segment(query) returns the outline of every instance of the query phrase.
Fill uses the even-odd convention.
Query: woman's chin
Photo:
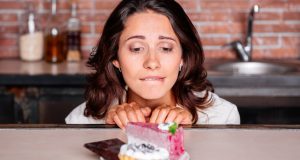
[[[160,93],[162,92],[159,93],[155,92],[156,93],[152,93],[146,92],[148,93],[144,93],[140,94],[140,98],[141,97],[144,99],[149,100],[153,100],[162,98],[165,94]]]

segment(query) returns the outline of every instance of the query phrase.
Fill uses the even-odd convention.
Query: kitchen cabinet
[[[0,113],[0,123],[64,123],[64,118],[71,110],[84,101],[85,76],[92,72],[86,65],[86,60],[74,63],[65,62],[57,64],[46,63],[42,61],[29,63],[17,60],[0,60],[0,100],[1,104]],[[207,60],[205,64],[208,70],[208,78],[214,86],[216,92],[219,96],[228,100],[237,105],[240,113],[242,123],[247,124],[300,124],[300,70],[289,74],[275,75],[233,75],[212,71],[211,66],[225,61]],[[300,61],[294,60],[290,62],[299,69]]]

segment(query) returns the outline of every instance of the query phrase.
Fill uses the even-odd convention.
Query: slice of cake
[[[178,127],[176,123],[168,123],[158,124],[144,123],[138,122],[134,123],[130,122],[126,127],[126,132],[128,141],[127,150],[129,147],[129,145],[138,146],[145,145],[149,145],[153,146],[154,150],[160,150],[165,149],[169,154],[169,158],[166,159],[175,160],[185,160],[189,159],[189,157],[187,153],[186,153],[184,149],[183,136],[183,129],[182,127]],[[123,153],[119,154],[123,155],[127,153],[123,149]],[[166,157],[162,157],[163,160]],[[137,150],[139,149],[135,149],[133,150]]]

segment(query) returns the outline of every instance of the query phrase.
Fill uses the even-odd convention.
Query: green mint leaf
[[[169,127],[169,132],[173,134],[174,135],[175,134],[178,127],[177,123],[175,123]]]

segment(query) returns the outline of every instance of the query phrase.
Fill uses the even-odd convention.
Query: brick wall
[[[256,19],[254,25],[254,48],[253,59],[271,59],[300,58],[300,0],[179,0],[198,30],[204,46],[205,53],[208,58],[216,58],[235,59],[235,54],[231,50],[221,46],[235,40],[244,39],[246,30],[246,22],[251,6],[256,3],[261,6],[261,12],[256,15]],[[0,0],[0,58],[18,58],[18,39],[19,25],[26,7],[29,2],[33,2],[44,26],[48,15],[50,11],[50,0]],[[95,46],[100,35],[105,21],[108,16],[119,0],[77,0],[79,5],[79,17],[82,22],[82,48],[84,53],[84,57],[87,58],[91,49]],[[61,19],[65,21],[70,14],[68,0],[58,0],[58,8]]]

